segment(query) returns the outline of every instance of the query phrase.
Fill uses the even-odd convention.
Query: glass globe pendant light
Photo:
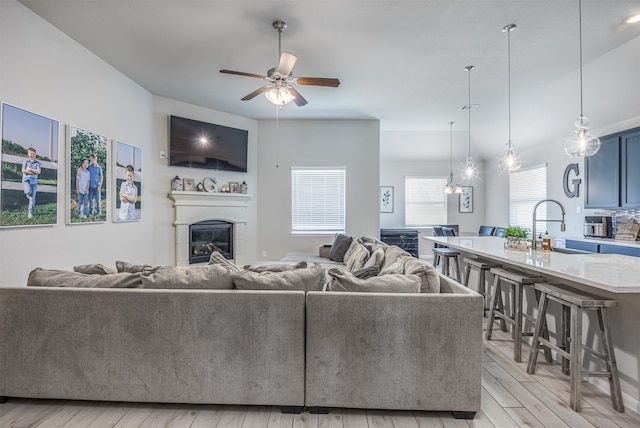
[[[468,108],[468,156],[466,160],[464,168],[461,175],[463,179],[468,180],[472,180],[478,177],[478,169],[474,164],[473,159],[471,155],[471,107],[472,109],[471,100],[471,71],[475,68],[473,65],[465,66],[465,71],[469,72],[468,82],[469,80],[468,97],[468,105],[464,107]]]
[[[453,137],[452,128],[454,123],[453,121],[449,123],[450,127],[450,169],[449,180],[445,186],[444,190],[444,194],[448,195],[453,194],[458,194],[462,193],[462,189],[459,185],[454,183],[453,178]]]
[[[568,156],[573,157],[586,157],[593,156],[600,148],[601,144],[599,138],[591,134],[588,127],[589,121],[583,114],[583,70],[582,47],[582,25],[581,0],[579,0],[579,45],[580,49],[579,56],[580,68],[579,66],[580,78],[580,115],[575,123],[574,135],[567,139],[565,143],[565,151]]]
[[[507,33],[508,39],[508,142],[506,145],[506,150],[504,155],[499,164],[500,169],[508,171],[517,171],[521,166],[521,160],[515,155],[514,146],[511,140],[511,56],[510,33],[515,30],[517,26],[514,24],[509,24],[502,28],[502,31]]]

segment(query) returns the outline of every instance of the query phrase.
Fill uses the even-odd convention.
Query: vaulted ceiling
[[[569,0],[259,0],[199,1],[185,0],[19,0],[23,4],[152,93],[177,100],[256,119],[275,119],[277,109],[261,95],[248,102],[240,99],[265,83],[257,79],[218,73],[221,68],[263,74],[278,63],[278,37],[271,24],[275,19],[285,20],[288,27],[282,35],[282,48],[299,56],[293,72],[295,76],[336,77],[342,82],[338,88],[303,86],[297,88],[309,102],[304,108],[289,104],[278,112],[279,118],[379,119],[382,133],[401,133],[414,143],[422,140],[436,159],[448,156],[448,122],[454,120],[461,153],[466,150],[468,115],[459,109],[468,102],[468,75],[463,68],[468,65],[477,66],[471,76],[471,103],[480,105],[472,113],[473,150],[482,158],[498,155],[507,141],[507,35],[500,30],[512,22],[519,28],[511,34],[512,111],[515,143],[534,144],[539,140],[527,130],[532,127],[546,128],[540,121],[556,107],[570,113],[566,133],[579,113],[579,85],[575,79],[575,97],[549,100],[544,112],[530,112],[526,106],[538,89],[567,78],[578,69],[578,0]],[[640,24],[623,24],[623,20],[640,12],[640,0],[583,0],[583,39],[585,64],[640,35]],[[594,120],[598,102],[589,96],[589,88],[598,85],[585,75],[585,113]],[[402,157],[394,147],[383,147],[380,152],[389,157]]]

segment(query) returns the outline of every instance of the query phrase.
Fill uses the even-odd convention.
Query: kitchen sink
[[[574,249],[563,248],[557,247],[552,247],[552,251],[554,252],[568,254],[592,254],[591,252]]]

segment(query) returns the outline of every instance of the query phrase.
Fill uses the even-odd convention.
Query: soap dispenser
[[[542,247],[543,251],[551,251],[551,239],[547,231],[545,234],[542,239]]]

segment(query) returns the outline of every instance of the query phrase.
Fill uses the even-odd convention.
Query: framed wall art
[[[394,206],[394,190],[393,186],[380,186],[380,197],[379,201],[380,203],[380,213],[392,213]]]
[[[190,178],[186,178],[182,180],[184,181],[183,188],[184,191],[195,191],[196,189],[195,179]]]
[[[101,222],[105,222],[107,217],[108,185],[107,173],[108,155],[108,140],[104,136],[69,125],[67,129],[67,162],[69,182],[67,210],[67,224],[81,224]]]
[[[53,225],[57,223],[57,216],[59,128],[59,122],[55,120],[3,103],[2,108],[2,139],[0,183],[1,190],[0,207],[0,226],[7,227],[45,225]]]
[[[461,186],[463,192],[459,196],[459,213],[473,213],[473,186]]]
[[[114,222],[136,221],[141,219],[142,191],[142,149],[119,141],[113,141],[115,149],[114,160],[115,191],[114,210]]]

